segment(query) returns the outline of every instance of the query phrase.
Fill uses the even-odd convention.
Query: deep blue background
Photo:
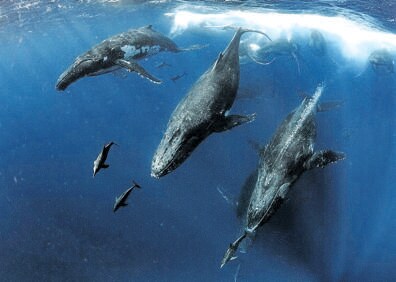
[[[146,7],[118,9],[100,6],[93,17],[66,11],[57,13],[56,24],[38,21],[31,25],[14,26],[0,33],[2,44],[0,51],[0,216],[0,281],[49,280],[132,281],[231,281],[240,262],[239,280],[246,281],[281,281],[285,280],[316,281],[391,281],[396,279],[396,161],[396,135],[395,130],[396,86],[394,74],[379,75],[370,68],[357,77],[358,70],[338,67],[344,64],[337,50],[329,50],[327,56],[319,58],[312,54],[304,41],[300,42],[301,75],[297,71],[294,60],[285,57],[266,67],[250,63],[241,65],[240,99],[235,102],[232,112],[239,114],[257,113],[257,120],[228,132],[213,135],[200,145],[183,165],[171,174],[159,180],[150,177],[151,160],[172,111],[194,82],[210,65],[229,42],[233,32],[214,33],[194,30],[173,38],[178,45],[184,47],[194,44],[209,44],[208,48],[192,52],[160,54],[141,63],[156,76],[164,80],[163,84],[155,85],[134,74],[119,73],[79,80],[62,93],[55,91],[54,86],[59,75],[78,55],[105,38],[130,28],[150,24],[167,35],[171,26],[170,18],[162,16],[165,8]],[[231,197],[237,198],[241,187],[258,162],[258,156],[248,141],[267,142],[283,118],[301,102],[300,92],[312,93],[321,81],[327,82],[321,101],[344,100],[343,107],[317,115],[318,135],[316,149],[329,148],[347,153],[347,159],[324,169],[307,172],[295,185],[287,201],[269,223],[262,228],[247,253],[221,270],[218,265],[228,245],[241,232],[234,208],[226,203],[215,188],[220,187]],[[92,164],[103,144],[114,140],[121,146],[112,148],[108,161],[111,167],[92,178]],[[112,209],[115,197],[128,188],[133,178],[144,188],[131,194],[128,207],[113,214]],[[173,83],[169,78],[185,71],[188,75]],[[154,66],[164,61],[173,67],[158,69]]]

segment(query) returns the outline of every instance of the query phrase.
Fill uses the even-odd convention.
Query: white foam
[[[261,30],[267,33],[273,40],[281,37],[290,39],[295,34],[308,34],[313,30],[318,30],[325,36],[326,40],[336,44],[345,58],[357,60],[366,60],[371,52],[377,49],[386,49],[392,52],[396,52],[396,35],[392,33],[384,31],[370,23],[363,20],[363,18],[359,20],[354,17],[349,18],[345,15],[335,16],[327,16],[316,14],[303,14],[283,13],[272,11],[264,11],[259,12],[234,10],[219,12],[210,11],[206,13],[199,12],[194,12],[192,8],[183,7],[182,9],[176,9],[174,13],[166,15],[173,17],[174,21],[171,33],[176,34],[183,32],[189,28],[200,27],[242,26],[242,27]]]

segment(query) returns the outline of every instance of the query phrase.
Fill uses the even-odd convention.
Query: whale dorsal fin
[[[151,24],[144,27],[144,28],[148,29],[152,29],[152,25]]]
[[[222,52],[221,51],[213,67],[214,70],[216,68],[218,64],[221,60],[223,57],[224,56]]]

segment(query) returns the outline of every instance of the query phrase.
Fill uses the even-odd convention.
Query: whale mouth
[[[171,172],[181,164],[185,158],[182,153],[185,153],[185,142],[181,142],[175,146],[177,147],[168,146],[163,150],[157,150],[152,162],[151,176],[158,179],[161,177],[166,175]],[[161,149],[161,143],[160,146]]]
[[[62,91],[66,89],[72,82],[76,80],[75,78],[73,81],[72,75],[73,73],[68,70],[61,74],[61,75],[58,79],[56,86],[55,86],[57,90]]]
[[[173,170],[174,167],[176,167],[175,165],[177,158],[177,154],[175,154],[170,161],[169,160],[165,166],[159,165],[164,163],[160,162],[161,159],[157,158],[154,159],[151,171],[151,176],[157,179],[158,179],[161,177],[166,175]]]
[[[162,176],[164,175],[161,173],[152,171],[151,173],[151,177],[158,179]]]

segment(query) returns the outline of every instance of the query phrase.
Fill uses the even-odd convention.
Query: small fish
[[[240,244],[245,238],[247,236],[247,232],[243,232],[245,233],[238,238],[232,243],[231,243],[224,256],[221,262],[221,264],[220,268],[222,268],[228,262],[237,258],[235,255],[236,252]]]
[[[133,182],[133,186],[127,189],[121,196],[117,197],[116,196],[115,203],[113,208],[113,212],[116,212],[120,207],[124,207],[128,205],[126,202],[129,195],[135,187],[136,188],[141,188],[141,186],[134,181]]]
[[[182,74],[174,76],[170,78],[174,83],[178,80],[188,74],[185,72],[182,73]]]
[[[171,65],[165,62],[162,62],[157,65],[156,64],[156,68],[171,67]]]
[[[93,175],[94,178],[100,169],[109,167],[109,165],[105,163],[106,159],[107,159],[108,153],[112,145],[116,145],[118,146],[116,143],[112,142],[109,143],[103,146],[102,150],[95,161],[94,160]]]

